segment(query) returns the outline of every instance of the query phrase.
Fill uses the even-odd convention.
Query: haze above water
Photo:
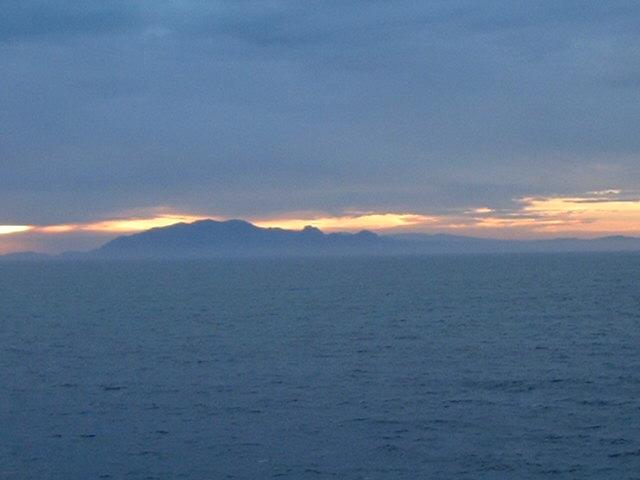
[[[529,255],[179,261],[5,263],[0,265],[0,381],[0,479],[252,479],[275,478],[308,479],[520,479],[535,478],[640,479],[640,297],[638,293],[640,254]]]

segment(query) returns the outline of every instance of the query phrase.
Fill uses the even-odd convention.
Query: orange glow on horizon
[[[53,234],[57,234],[73,232],[79,230],[79,225],[67,224],[69,225],[54,225],[39,227],[37,227],[36,231],[44,233]]]
[[[532,214],[538,219],[541,225],[546,227],[546,231],[560,232],[567,231],[589,234],[640,234],[640,199],[633,199],[574,197],[556,197],[554,198],[526,198],[522,200],[524,206],[522,210],[523,214]]]
[[[164,215],[153,218],[139,218],[111,220],[104,221],[83,225],[79,228],[84,231],[112,233],[122,233],[142,231],[154,228],[164,227],[179,223],[192,223],[199,220],[202,220],[209,217],[194,216],[192,215]]]
[[[15,233],[20,233],[32,230],[34,227],[26,225],[0,225],[0,235],[7,235]]]
[[[501,209],[485,206],[455,210],[431,215],[408,212],[363,212],[334,215],[319,213],[301,213],[278,217],[250,219],[258,227],[298,230],[310,225],[327,232],[368,230],[379,231],[445,233],[500,238],[541,238],[559,236],[570,236],[591,237],[620,234],[640,236],[640,198],[631,198],[620,191],[611,189],[593,192],[580,196],[525,197],[518,200],[514,207]],[[17,242],[27,244],[35,238],[51,235],[74,235],[117,236],[180,223],[191,223],[205,219],[224,220],[220,217],[177,213],[165,213],[157,210],[144,215],[100,220],[93,222],[47,225],[0,225],[0,236],[5,236],[2,250],[7,250],[10,241],[13,248]]]
[[[621,190],[605,190],[596,192],[590,192],[590,196],[554,197],[526,197],[518,200],[519,208],[500,213],[489,209],[477,209],[468,212],[471,218],[457,217],[466,220],[462,226],[470,230],[477,229],[498,234],[510,232],[516,237],[538,238],[561,235],[574,235],[585,237],[620,234],[640,235],[640,199],[630,198],[620,198]]]
[[[113,234],[133,233],[154,228],[163,227],[179,223],[190,223],[207,218],[207,217],[188,215],[162,215],[154,218],[137,218],[106,220],[92,223],[66,224],[33,227],[32,230],[36,232],[48,234],[60,234],[77,232],[81,232]]]
[[[358,214],[338,216],[333,217],[329,216],[321,216],[305,218],[283,218],[268,220],[255,220],[253,223],[257,226],[265,228],[280,228],[294,230],[300,230],[307,226],[313,226],[324,231],[348,231],[368,229],[375,230],[379,230],[429,224],[435,222],[437,218],[417,214],[407,213],[367,213],[363,214]]]

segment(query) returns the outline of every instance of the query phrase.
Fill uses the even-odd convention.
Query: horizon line
[[[351,232],[365,230],[382,233],[444,234],[498,240],[539,240],[563,238],[591,239],[612,236],[640,236],[640,194],[616,189],[609,189],[568,196],[532,196],[513,199],[511,206],[482,206],[442,209],[429,212],[417,212],[406,209],[372,210],[346,209],[340,212],[303,211],[275,214],[258,217],[239,215],[232,216],[178,211],[169,206],[163,206],[126,211],[116,215],[72,223],[39,224],[31,223],[0,224],[0,253],[27,251],[44,251],[51,253],[69,250],[88,249],[119,235],[136,233],[154,228],[169,226],[178,223],[191,223],[202,220],[225,221],[231,219],[239,219],[263,228],[279,228],[287,230],[300,230],[307,226],[313,226],[325,232]]]
[[[418,242],[421,237],[425,240],[435,237],[454,238],[483,242],[492,242],[504,244],[533,244],[537,243],[571,241],[591,243],[589,242],[622,240],[631,241],[640,241],[640,236],[628,235],[616,233],[590,237],[566,236],[557,236],[542,238],[511,238],[485,237],[443,232],[406,231],[400,232],[380,233],[365,229],[356,232],[340,231],[325,231],[318,227],[310,224],[298,229],[289,229],[277,226],[263,226],[241,218],[233,218],[223,219],[212,217],[200,217],[191,221],[180,221],[160,226],[151,227],[147,229],[116,236],[107,240],[96,248],[85,250],[68,250],[55,253],[32,250],[20,250],[1,252],[0,257],[25,254],[30,254],[51,257],[60,257],[66,254],[87,254],[95,251],[112,240],[117,238],[137,235],[154,230],[167,229],[181,225],[193,225],[205,222],[225,223],[242,222],[263,230],[281,230],[289,232],[300,232],[308,228],[313,228],[325,235],[370,232],[382,238],[391,238],[409,244],[413,242],[407,237],[418,238],[414,242]],[[24,230],[21,225],[16,230],[10,233],[20,233],[33,230]],[[66,233],[66,230],[50,230],[50,232],[61,233]]]

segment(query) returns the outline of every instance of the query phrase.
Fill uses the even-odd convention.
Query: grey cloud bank
[[[609,188],[636,190],[640,179],[639,85],[640,6],[635,2],[360,1],[322,2],[216,2],[4,1],[0,24],[0,117],[0,224],[46,224],[89,220],[129,209],[168,205],[179,210],[245,217],[295,210],[338,212],[348,209],[433,213],[488,205],[507,209],[518,196],[564,194]]]

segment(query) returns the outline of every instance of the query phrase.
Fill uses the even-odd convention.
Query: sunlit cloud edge
[[[340,214],[331,214],[320,212],[302,212],[246,219],[260,227],[299,230],[307,226],[313,226],[327,232],[364,230],[402,232],[406,231],[432,233],[437,232],[450,232],[486,236],[536,237],[569,234],[587,237],[610,234],[640,234],[640,196],[617,189],[605,189],[572,196],[532,196],[515,199],[513,207],[507,208],[485,205],[434,214],[407,212],[347,211]],[[58,235],[90,234],[100,236],[110,236],[135,233],[153,228],[164,227],[178,223],[189,223],[206,219],[224,220],[230,218],[213,215],[153,211],[149,216],[118,216],[92,222],[44,225],[0,225],[0,235],[18,236],[27,234]]]

